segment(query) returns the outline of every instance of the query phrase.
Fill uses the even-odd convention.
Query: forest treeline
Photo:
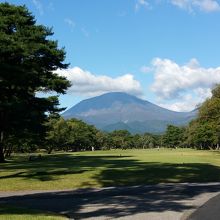
[[[96,129],[95,127],[77,119],[73,119],[65,120],[57,114],[52,114],[48,116],[47,120],[44,124],[45,133],[40,139],[36,139],[35,135],[30,134],[24,138],[18,139],[16,135],[12,135],[6,140],[5,149],[5,155],[8,156],[13,152],[32,152],[41,149],[45,149],[50,154],[52,150],[59,151],[75,151],[98,150],[123,149],[137,149],[158,148],[162,147],[175,148],[181,147],[185,148],[204,149],[219,149],[220,133],[220,128],[219,124],[220,116],[220,85],[217,85],[212,91],[212,97],[206,100],[198,109],[198,117],[194,120],[190,122],[188,126],[183,127],[179,127],[172,125],[168,125],[165,134],[151,134],[147,133],[143,134],[132,134],[125,130],[118,130],[111,132],[106,132]]]

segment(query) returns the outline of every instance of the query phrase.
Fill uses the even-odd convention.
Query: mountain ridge
[[[83,100],[66,111],[61,115],[66,119],[73,118],[77,118],[82,120],[87,123],[95,125],[99,129],[110,131],[114,130],[114,123],[116,128],[120,128],[119,124],[121,124],[121,128],[125,127],[129,127],[131,129],[126,129],[134,133],[141,133],[148,132],[159,133],[163,132],[168,124],[181,125],[185,125],[192,119],[196,117],[197,109],[189,112],[176,112],[156,105],[146,100],[141,99],[129,94],[121,92],[111,92],[98,96]],[[155,127],[156,123],[158,126]],[[138,123],[140,128],[138,128]]]

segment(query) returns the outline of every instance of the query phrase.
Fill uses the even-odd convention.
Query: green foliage
[[[138,141],[140,147],[144,149],[148,148],[152,148],[156,146],[155,136],[154,136],[150,134],[146,133],[146,134],[140,136],[139,141],[139,143]]]
[[[80,120],[74,119],[66,120],[66,121],[62,118],[61,117],[57,118],[51,117],[46,124],[47,128],[47,133],[45,146],[46,146],[50,154],[53,149],[71,151],[87,150],[91,150],[93,146],[96,150],[98,148],[96,134],[97,136],[98,130],[93,126],[89,125],[85,123]]]
[[[63,118],[51,116],[46,124],[47,128],[47,133],[45,146],[50,154],[53,149],[57,150],[72,151],[96,150],[101,149],[105,150],[116,149],[120,149],[143,148],[152,148],[156,146],[157,140],[161,136],[154,136],[150,134],[138,135],[131,135],[128,131],[124,130],[117,130],[110,133],[103,132],[97,129],[93,126],[87,124],[80,120],[76,119],[64,120]]]
[[[51,117],[46,124],[47,128],[46,143],[47,144],[45,144],[48,150],[48,153],[51,153],[52,150],[57,147],[61,148],[65,146],[67,143],[68,134],[69,132],[67,124],[63,118],[57,118]]]
[[[163,142],[164,146],[170,147],[174,148],[175,147],[181,146],[184,140],[184,136],[185,128],[181,127],[174,126],[172,125],[168,125],[167,128],[166,132],[163,136]]]
[[[0,129],[1,138],[0,143],[0,161],[4,161],[3,154],[3,140],[11,135],[19,139],[23,136],[34,134],[40,138],[44,131],[42,126],[47,117],[46,112],[52,113],[60,111],[58,107],[59,102],[57,96],[46,98],[41,98],[36,96],[37,92],[41,91],[46,92],[51,91],[64,94],[66,89],[71,84],[65,78],[57,75],[54,71],[58,69],[67,68],[68,65],[64,63],[65,55],[64,49],[58,49],[58,42],[50,39],[53,34],[51,29],[42,25],[37,25],[34,17],[25,6],[17,6],[6,3],[0,3],[0,79],[0,122],[1,120]]]
[[[96,128],[94,126],[90,125],[87,124],[80,120],[75,119],[71,119],[66,121],[69,130],[68,149],[73,151],[86,150],[91,150],[93,146],[94,148],[97,146],[96,133],[98,132]]]
[[[219,148],[220,138],[220,85],[216,85],[214,89],[212,91],[212,97],[208,99],[200,106],[199,111],[198,118],[190,123],[188,128],[187,129],[187,145],[191,145],[197,148],[202,149],[212,149],[213,147],[217,149]]]
[[[130,148],[131,142],[131,134],[126,130],[116,130],[112,132],[109,135],[112,141],[112,147],[115,148],[120,148],[125,149]]]

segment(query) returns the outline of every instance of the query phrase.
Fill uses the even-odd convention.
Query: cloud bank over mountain
[[[64,76],[69,80],[71,81],[72,85],[70,89],[69,88],[68,93],[77,94],[84,97],[90,97],[100,95],[109,92],[124,92],[138,96],[142,96],[142,89],[139,81],[135,80],[133,75],[131,74],[127,74],[119,76],[114,78],[106,75],[96,75],[88,71],[82,69],[78,67],[74,67],[66,70],[60,70],[56,72],[60,75]]]
[[[166,107],[173,110],[180,111],[186,111],[191,110],[198,104],[202,102],[207,98],[211,96],[211,90],[215,85],[216,83],[220,83],[220,67],[212,68],[207,68],[201,67],[198,61],[194,58],[184,65],[180,65],[173,61],[168,59],[155,58],[152,62],[152,69],[154,75],[154,79],[153,83],[151,87],[152,91],[156,94],[158,102],[161,106]]]
[[[141,67],[141,71],[145,73],[147,78],[149,73],[153,75],[153,81],[150,88],[156,98],[156,103],[161,106],[176,111],[189,111],[194,109],[197,105],[201,103],[207,98],[211,96],[211,89],[218,83],[220,83],[220,67],[212,68],[214,67],[206,68],[201,66],[197,59],[193,58],[188,63],[181,65],[170,59],[155,58],[152,61],[150,66],[145,66]],[[125,92],[139,97],[143,97],[144,91],[143,84],[141,87],[141,82],[135,79],[133,74],[129,73],[114,78],[106,75],[97,75],[78,67],[74,67],[66,70],[61,70],[57,71],[58,74],[67,77],[67,79],[71,81],[72,85],[68,92],[70,94],[78,95],[85,98],[99,95],[110,92]]]

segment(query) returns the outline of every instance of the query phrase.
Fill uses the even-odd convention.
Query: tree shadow
[[[101,168],[99,173],[91,177],[101,186],[105,187],[120,186],[116,188],[105,188],[101,190],[93,189],[84,189],[71,191],[44,193],[37,193],[33,195],[15,196],[0,198],[0,203],[8,203],[28,207],[26,208],[43,210],[65,214],[76,219],[82,219],[105,216],[109,218],[125,217],[141,213],[151,212],[178,211],[182,212],[194,207],[190,202],[196,197],[206,192],[218,192],[220,189],[220,185],[213,184],[209,186],[196,184],[169,184],[179,182],[216,182],[220,181],[220,168],[211,164],[201,163],[174,163],[163,163],[141,162],[130,157],[116,156],[74,156],[68,155],[54,155],[43,162],[16,164],[10,164],[10,169],[20,168],[21,169],[27,168],[27,172],[25,175],[19,171],[16,175],[20,175],[26,178],[34,179],[36,178],[46,182],[50,178],[56,178],[60,175],[86,172],[92,170]],[[89,182],[85,182],[83,187],[89,186]],[[44,166],[43,169],[39,171],[39,166]],[[10,175],[3,178],[14,178]],[[166,184],[152,185],[159,183],[170,183]],[[45,180],[41,179],[45,177]]]
[[[195,197],[208,192],[218,192],[220,189],[220,185],[212,184],[208,186],[197,184],[161,184],[157,185],[127,187],[105,188],[101,190],[93,189],[84,189],[72,191],[68,191],[44,193],[38,193],[30,195],[20,196],[15,196],[0,198],[0,204],[6,204],[15,205],[18,207],[27,207],[25,208],[54,212],[67,215],[69,217],[76,219],[98,218],[99,217],[111,218],[128,217],[137,214],[152,212],[159,212],[170,211],[183,212],[192,208],[195,208],[191,202]]]
[[[30,215],[34,216],[32,218],[37,215],[40,220],[40,217],[41,215],[43,220],[46,217],[50,218],[50,219],[58,217],[66,217],[64,216],[55,214],[55,213],[45,211],[41,210],[36,210],[28,209],[23,207],[13,206],[2,204],[0,204],[0,215],[0,219],[9,219],[13,219],[13,215],[16,219],[27,219],[27,216],[25,215]],[[1,218],[2,215],[7,215],[10,214],[11,216],[12,217],[8,217],[4,216],[3,218]],[[19,215],[19,217],[16,216]],[[26,216],[21,216],[24,215]]]
[[[201,163],[189,163],[185,164],[167,163],[141,163],[133,162],[133,164],[126,167],[111,166],[108,169],[102,170],[102,172],[95,176],[93,178],[99,182],[103,187],[116,186],[130,186],[139,184],[140,185],[150,184],[180,182],[216,182],[220,181],[220,167],[209,164]]]
[[[9,162],[6,164],[1,165],[0,171],[4,171],[8,170],[13,172],[10,174],[0,176],[0,180],[3,179],[16,178],[18,177],[26,179],[36,179],[42,181],[49,181],[59,179],[59,176],[62,176],[72,174],[80,174],[84,172],[92,170],[96,167],[107,167],[111,165],[115,158],[122,158],[119,156],[74,156],[70,154],[61,154],[57,155],[52,155],[44,156],[42,160],[32,161],[28,161],[26,157],[24,157],[18,161],[17,160]],[[119,160],[118,165],[125,163]],[[129,157],[128,155],[123,158]]]
[[[28,172],[22,171],[24,172],[19,172],[3,176],[0,176],[0,180],[1,179],[18,178],[17,177],[28,179],[36,179],[42,181],[49,181],[58,179],[58,176],[62,175],[76,174],[80,174],[89,170],[81,170],[83,169],[76,171],[69,170],[65,170],[47,171],[33,171],[33,170]]]
[[[42,160],[30,162],[25,160],[19,162],[13,161],[10,163],[1,165],[0,171],[10,171],[5,174],[0,175],[0,179],[11,179],[15,178],[32,179],[36,179],[42,181],[58,180],[62,175],[62,179],[69,175],[80,174],[86,172],[94,171],[96,168],[98,171],[92,178],[97,185],[105,187],[114,186],[126,186],[139,185],[176,182],[216,182],[220,181],[220,167],[205,163],[170,163],[148,162],[143,162],[132,158],[132,156],[114,156],[110,155],[86,156],[78,156],[70,154],[60,154],[54,155],[44,156]],[[87,187],[91,184],[87,180],[81,183],[83,187]]]

